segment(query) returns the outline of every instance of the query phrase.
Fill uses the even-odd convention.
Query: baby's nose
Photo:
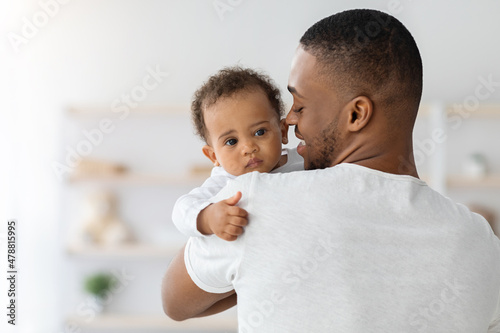
[[[244,154],[250,154],[254,153],[258,151],[258,145],[252,140],[247,140],[243,146],[243,150]]]

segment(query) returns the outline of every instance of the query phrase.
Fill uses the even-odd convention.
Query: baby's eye
[[[256,131],[255,136],[260,136],[264,135],[267,131],[266,129],[260,129]]]
[[[229,139],[225,141],[225,145],[232,146],[234,146],[237,142],[237,140],[235,139]]]

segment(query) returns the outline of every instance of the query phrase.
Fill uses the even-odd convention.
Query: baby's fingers
[[[224,228],[222,232],[217,235],[222,239],[228,241],[232,241],[236,240],[238,236],[242,234],[244,230],[242,226],[227,224]],[[241,221],[236,222],[239,223],[246,223],[246,220],[245,222]]]
[[[243,232],[243,227],[232,225],[227,225],[224,229],[224,233],[228,234],[232,236],[238,236],[242,234]]]
[[[235,241],[237,238],[237,236],[231,235],[226,233],[222,233],[224,234],[219,235],[220,238],[227,241]]]
[[[228,213],[228,215],[237,216],[244,218],[246,218],[248,214],[247,211],[237,206],[230,206],[227,211]]]
[[[248,221],[246,217],[232,217],[229,221],[229,225],[235,225],[233,226],[243,227],[247,225],[248,223]]]

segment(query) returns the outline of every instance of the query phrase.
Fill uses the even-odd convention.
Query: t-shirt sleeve
[[[496,333],[500,332],[500,292],[498,292],[497,295],[497,300],[496,307],[492,320],[490,324],[487,332],[490,333]],[[496,248],[496,254],[500,253],[500,240],[495,236],[493,236],[494,243]],[[498,256],[497,256],[495,261],[498,261]],[[498,280],[498,274],[494,274],[496,275]]]
[[[500,317],[496,317],[498,318],[493,322],[490,325],[487,332],[490,333],[496,333],[500,332]]]
[[[500,332],[500,295],[499,295],[495,312],[492,322],[490,324],[487,332],[490,333],[496,333]]]
[[[490,324],[487,332],[490,333],[496,333],[500,332],[500,291],[497,296],[497,302],[495,311],[493,317],[492,321]],[[494,236],[495,243],[497,248],[497,254],[500,250],[500,240]]]
[[[198,214],[212,202],[208,200],[216,195],[227,183],[229,179],[234,178],[220,167],[217,167],[212,170],[211,176],[199,187],[194,189],[187,194],[180,197],[175,204],[172,213],[172,220],[177,229],[184,235],[192,237],[205,237],[197,229],[197,220]]]
[[[239,267],[244,251],[245,243],[244,234],[236,240],[231,242],[223,240],[214,235],[207,237],[191,237],[186,244],[184,255],[185,265],[188,273],[195,284],[202,290],[212,293],[222,293],[227,292],[233,289],[233,281],[238,272]],[[244,196],[237,205],[246,209],[248,204],[245,197],[250,194],[253,175],[245,175],[231,182],[223,189],[211,200],[218,201],[231,197],[238,191],[242,192]]]

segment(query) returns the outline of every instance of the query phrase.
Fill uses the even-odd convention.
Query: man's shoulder
[[[270,183],[291,182],[299,182],[305,179],[311,179],[314,175],[318,175],[326,172],[323,170],[312,170],[296,169],[298,170],[288,171],[289,172],[266,173],[252,172],[243,176],[248,176],[252,177],[251,182],[258,183]]]
[[[273,189],[273,191],[290,186],[296,187],[304,183],[309,183],[314,177],[313,175],[323,170],[315,170],[307,171],[301,170],[303,171],[296,171],[284,173],[260,173],[256,171],[242,175],[228,181],[225,187],[220,191],[218,196],[231,196],[238,191],[245,192],[242,194],[253,192],[255,188],[262,190],[269,188]]]

